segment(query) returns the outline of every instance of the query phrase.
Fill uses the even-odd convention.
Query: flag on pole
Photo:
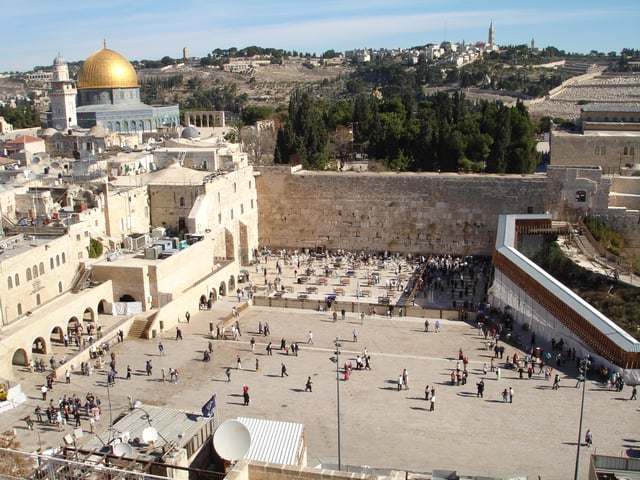
[[[212,417],[213,415],[214,410],[216,406],[216,394],[212,394],[214,395],[203,405],[202,410],[202,416],[207,417]]]

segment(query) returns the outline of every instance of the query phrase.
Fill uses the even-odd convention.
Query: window
[[[244,207],[242,203],[240,206],[241,215],[242,214],[244,214]]]
[[[41,299],[40,294],[37,294],[36,297],[36,305],[40,305],[41,303]]]
[[[58,293],[62,293],[62,282],[59,282],[58,285]]]
[[[84,232],[84,237],[87,238],[89,237],[89,232],[87,231]]]
[[[63,251],[62,256],[62,263],[65,264],[66,262],[66,255]]]
[[[8,289],[12,289],[13,288],[13,284],[12,277],[10,276],[8,277],[7,278],[7,283]]]
[[[181,207],[185,207],[185,201],[184,197],[180,197],[179,202],[179,206]]]
[[[18,303],[17,306],[17,313],[18,315],[22,315],[22,307],[21,303]]]
[[[254,209],[254,202],[252,198],[250,202],[251,205],[251,209]]]
[[[604,146],[602,147],[601,148],[601,155],[606,155],[606,147]]]
[[[40,262],[39,267],[39,271],[40,275],[44,275],[45,274],[45,270],[44,263],[42,262]]]
[[[597,146],[595,148],[595,155],[600,155],[600,148],[601,147]]]
[[[16,273],[14,279],[14,283],[16,287],[20,286],[20,281],[19,274]]]
[[[624,147],[623,150],[623,155],[626,156],[629,154],[628,149],[628,147]]]
[[[234,218],[234,213],[233,209],[231,209],[230,213],[230,217],[232,221]]]
[[[578,190],[577,192],[576,190],[575,198],[576,202],[585,202],[586,200],[586,191],[582,190]]]
[[[58,255],[56,255],[56,266],[60,266],[60,256]]]
[[[235,182],[234,181],[233,186],[234,193],[237,193],[237,186]]]
[[[32,268],[32,275],[34,279],[38,277],[38,270],[36,265],[35,264]]]
[[[634,147],[632,147],[634,146],[630,147],[630,153],[628,153],[632,156],[636,155],[635,154],[634,151]]]
[[[31,272],[30,268],[27,268],[26,271],[26,280],[28,281],[32,280]]]
[[[52,256],[50,259],[50,270],[53,270],[54,268],[54,260]]]
[[[80,234],[77,234],[76,236],[76,240],[79,241],[81,240],[81,238]]]
[[[249,181],[249,189],[253,188],[252,187],[252,181]]]
[[[219,224],[222,224],[222,215],[220,212],[218,215],[218,220]]]

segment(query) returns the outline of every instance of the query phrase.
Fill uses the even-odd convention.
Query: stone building
[[[625,174],[625,170],[640,162],[640,107],[606,106],[586,106],[581,109],[580,126],[580,131],[570,131],[559,129],[552,130],[550,139],[551,155],[551,164],[555,166],[574,166],[591,165],[601,167],[605,174]]]

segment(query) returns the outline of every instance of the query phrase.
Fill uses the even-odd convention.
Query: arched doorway
[[[105,308],[107,304],[107,300],[103,299],[99,302],[97,309],[99,315],[100,314],[105,314],[106,312]]]
[[[230,276],[228,283],[228,287],[229,291],[233,292],[235,289],[236,284],[234,276]]]
[[[89,307],[88,307],[84,310],[83,315],[83,322],[93,322],[94,320],[94,310]]]
[[[226,296],[226,284],[223,282],[221,282],[218,291],[220,296]]]
[[[217,300],[217,295],[218,295],[215,289],[211,289],[210,293],[209,294],[209,298],[213,301],[211,302],[216,302]]]
[[[32,348],[32,354],[46,354],[47,352],[46,343],[44,339],[45,338],[39,337],[33,341]]]
[[[28,356],[26,351],[23,349],[19,349],[14,352],[14,354],[12,358],[12,365],[24,366],[28,366],[29,362]]]
[[[80,328],[80,326],[76,318],[77,317],[72,317],[68,320],[67,327],[67,333],[71,336],[81,332],[82,331],[78,332]]]
[[[64,342],[64,334],[62,328],[58,326],[55,326],[51,332],[50,337],[50,342],[53,343],[58,343],[63,344]]]
[[[135,298],[128,294],[125,294],[120,297],[119,302],[135,302]]]

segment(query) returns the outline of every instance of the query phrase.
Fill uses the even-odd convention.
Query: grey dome
[[[198,130],[193,126],[188,126],[183,129],[183,130],[181,134],[181,138],[190,139],[199,138],[200,134]]]
[[[53,64],[55,66],[62,65],[66,65],[67,63],[64,57],[59,53],[57,57],[54,59]]]

